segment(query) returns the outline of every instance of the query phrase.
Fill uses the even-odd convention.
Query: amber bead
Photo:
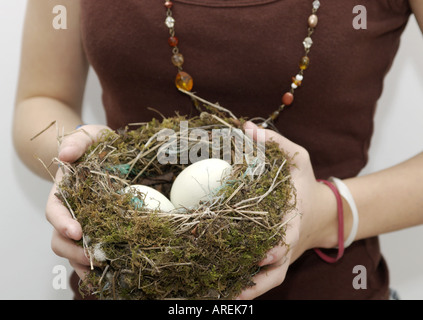
[[[183,71],[179,71],[177,75],[175,80],[175,84],[177,88],[182,89],[187,91],[191,91],[193,87],[193,80],[191,76],[187,73]]]
[[[168,42],[171,47],[176,47],[178,44],[178,38],[174,36],[172,36],[168,38]]]
[[[294,95],[290,92],[286,92],[283,96],[282,99],[282,103],[287,106],[291,105],[292,104],[294,99]]]
[[[174,66],[179,67],[181,67],[182,66],[184,62],[184,58],[182,54],[178,53],[174,54],[171,58],[171,60]]]
[[[169,9],[172,8],[173,4],[171,1],[165,1],[164,6]]]
[[[301,58],[299,65],[300,69],[303,70],[307,69],[309,65],[310,61],[308,57],[306,56],[305,56]]]

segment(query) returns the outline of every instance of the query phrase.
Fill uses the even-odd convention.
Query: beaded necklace
[[[320,1],[314,0],[312,3],[312,12],[308,19],[308,24],[307,35],[303,42],[305,54],[301,58],[299,62],[299,70],[298,74],[292,77],[292,81],[290,89],[282,95],[282,104],[260,125],[264,128],[266,128],[276,120],[280,113],[286,106],[290,106],[294,100],[294,91],[301,86],[304,76],[304,72],[308,67],[310,63],[310,60],[308,56],[313,42],[311,37],[318,23],[318,18],[316,14],[320,6]],[[166,16],[165,23],[169,30],[170,37],[168,39],[168,43],[172,50],[171,62],[178,70],[175,80],[176,88],[189,92],[193,89],[193,78],[188,73],[184,71],[182,67],[184,63],[184,57],[179,51],[178,45],[179,41],[175,34],[175,21],[172,10],[173,5],[173,1],[165,1],[164,6],[166,9]]]

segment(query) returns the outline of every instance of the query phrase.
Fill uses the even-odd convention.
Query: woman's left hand
[[[253,277],[254,286],[247,288],[241,292],[237,299],[254,299],[275,287],[281,285],[285,278],[289,266],[308,249],[315,247],[329,248],[337,245],[337,209],[336,200],[331,190],[326,186],[316,180],[308,151],[302,147],[290,141],[281,135],[271,130],[258,128],[254,123],[247,122],[244,127],[247,134],[251,133],[255,140],[264,135],[257,135],[257,130],[265,130],[265,141],[272,140],[278,143],[281,149],[285,150],[293,159],[294,166],[291,167],[291,176],[296,192],[296,209],[284,218],[288,222],[284,241],[285,243],[271,249],[259,264],[262,268],[260,272]]]

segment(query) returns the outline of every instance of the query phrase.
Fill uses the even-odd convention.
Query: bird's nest
[[[245,149],[247,144],[258,145],[241,130],[243,121],[219,112],[203,112],[200,116],[187,119],[178,115],[172,118],[155,119],[132,129],[127,128],[113,132],[106,132],[75,164],[61,163],[61,168],[67,172],[62,181],[58,183],[57,195],[82,227],[83,237],[79,244],[84,247],[91,262],[91,271],[80,284],[81,293],[94,295],[100,299],[231,299],[237,296],[242,289],[254,285],[252,278],[261,270],[257,263],[265,257],[267,251],[278,244],[286,245],[284,241],[288,213],[292,213],[295,207],[295,191],[290,176],[291,159],[273,142],[266,142],[262,161],[258,161],[258,149],[254,149],[255,155]],[[158,151],[167,141],[157,138],[163,129],[173,130],[179,139],[184,139],[189,150],[198,146],[198,140],[193,139],[189,134],[194,129],[205,130],[211,140],[213,130],[225,129],[230,135],[226,142],[230,141],[232,158],[237,147],[236,139],[241,137],[248,141],[242,148],[243,161],[232,164],[231,174],[223,178],[223,187],[209,199],[200,203],[194,208],[173,210],[169,212],[144,208],[134,202],[134,194],[121,192],[126,186],[138,184],[152,186],[167,196],[176,176],[190,164],[167,163],[163,164],[158,161]],[[189,123],[188,134],[183,137],[180,130],[181,120]],[[216,145],[208,144],[210,154],[216,155]],[[137,198],[142,199],[144,195],[138,193]]]

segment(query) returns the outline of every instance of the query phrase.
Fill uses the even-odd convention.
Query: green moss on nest
[[[154,137],[161,129],[168,128],[178,131],[181,120],[187,120],[191,128],[202,128],[208,130],[219,128],[232,124],[231,119],[214,117],[204,112],[201,117],[186,119],[182,117],[166,118],[161,121],[153,120],[133,130],[128,129],[105,133],[98,143],[92,146],[77,163],[67,166],[70,171],[60,183],[58,196],[68,206],[82,226],[85,240],[79,243],[84,246],[95,267],[81,284],[81,291],[87,294],[93,294],[102,299],[232,299],[244,288],[253,285],[252,278],[260,269],[257,264],[265,255],[267,251],[284,240],[285,223],[282,218],[295,207],[295,194],[289,175],[290,164],[288,156],[278,148],[277,143],[266,143],[266,170],[258,177],[245,175],[247,163],[233,165],[233,172],[212,203],[201,203],[197,210],[175,211],[167,213],[143,209],[134,205],[132,195],[122,193],[122,189],[129,184],[147,184],[168,195],[173,180],[187,165],[161,165],[156,160],[157,150],[160,144]]]

